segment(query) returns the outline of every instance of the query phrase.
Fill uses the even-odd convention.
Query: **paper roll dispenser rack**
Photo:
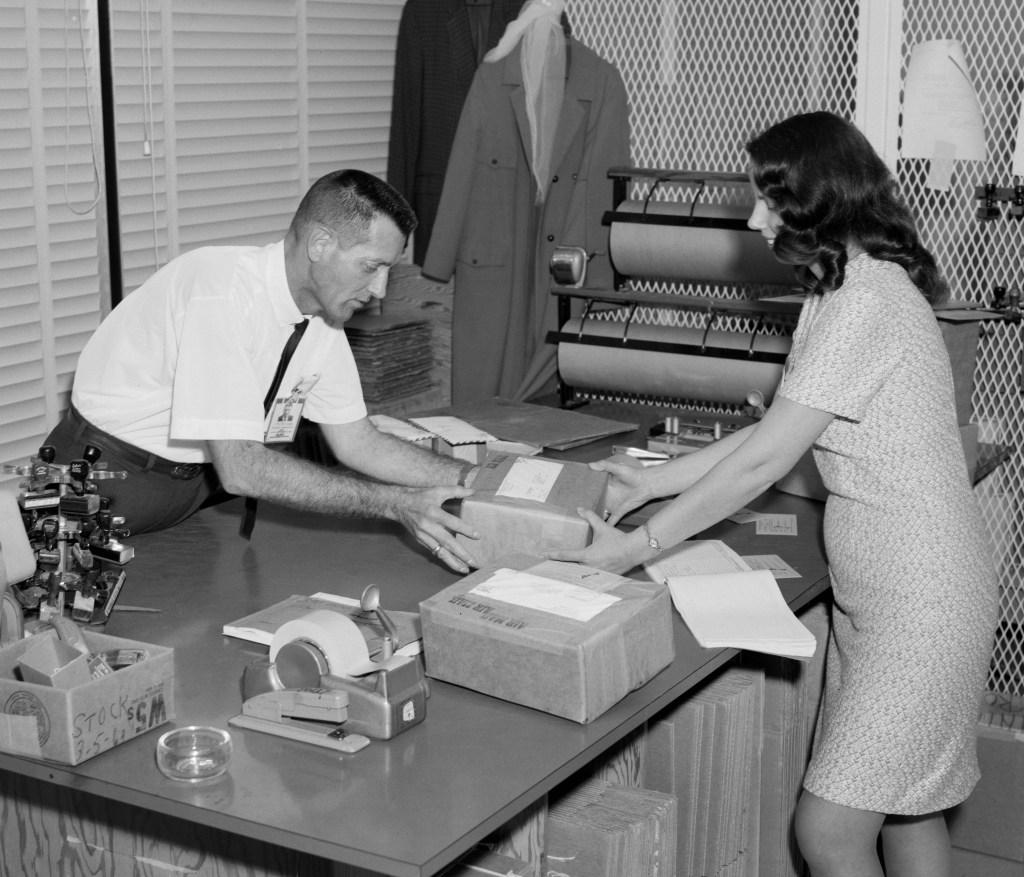
[[[769,321],[777,320],[791,326],[799,312],[800,301],[754,300],[644,292],[627,287],[631,277],[728,284],[744,282],[795,287],[797,283],[791,269],[776,261],[757,233],[746,226],[749,207],[725,207],[698,200],[712,187],[749,187],[748,178],[742,174],[619,167],[608,170],[613,183],[614,209],[603,214],[603,225],[626,230],[621,236],[636,239],[636,228],[643,227],[676,242],[698,234],[701,247],[708,236],[738,250],[744,264],[739,266],[694,260],[692,269],[684,263],[671,275],[663,268],[651,274],[622,272],[619,262],[647,270],[616,251],[614,233],[610,250],[614,273],[614,289],[585,288],[577,277],[567,277],[564,254],[552,258],[552,293],[558,297],[558,330],[547,333],[547,343],[597,346],[665,354],[683,354],[756,363],[784,364],[788,350],[777,344],[762,344]],[[639,307],[685,309],[706,314],[702,328],[653,339],[651,332],[637,331],[634,318]],[[742,333],[717,331],[723,315],[744,316],[756,319],[754,330]],[[695,191],[691,201],[652,201],[656,190],[679,186]],[[600,303],[626,317],[596,331],[590,331],[605,321],[591,319]],[[560,373],[559,388],[561,406],[572,408],[577,390]],[[644,200],[630,202],[626,196],[633,181],[650,181]],[[583,301],[582,316],[572,318],[572,299]]]

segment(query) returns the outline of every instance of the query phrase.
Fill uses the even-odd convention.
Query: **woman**
[[[797,841],[814,877],[883,875],[876,847],[880,832],[887,877],[944,877],[952,869],[943,811],[965,799],[978,779],[975,737],[978,702],[985,684],[998,604],[996,578],[960,444],[948,356],[930,304],[947,294],[933,258],[921,245],[908,210],[884,164],[854,126],[828,112],[792,116],[747,144],[756,204],[748,224],[763,235],[779,260],[791,264],[808,291],[784,374],[771,407],[760,421],[699,451],[651,469],[633,469],[605,461],[593,465],[612,473],[608,523],[586,511],[596,537],[591,547],[551,555],[622,573],[731,514],[781,478],[810,446],[829,493],[823,524],[834,594],[833,631],[827,655],[825,699],[796,818]],[[625,534],[612,526],[627,512],[656,497],[679,494],[641,528]]]

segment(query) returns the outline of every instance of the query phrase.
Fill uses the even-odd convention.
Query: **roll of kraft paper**
[[[617,213],[647,213],[647,222],[611,222],[609,245],[611,260],[617,272],[626,276],[697,281],[724,284],[752,283],[793,287],[797,285],[792,266],[779,263],[759,232],[746,230],[658,224],[658,217],[692,217],[699,222],[703,219],[726,219],[746,222],[752,208],[743,206],[684,202],[649,202],[646,206],[642,200],[627,200],[618,205]]]
[[[584,336],[614,339],[619,342],[611,346],[583,343],[561,342],[558,346],[558,367],[563,382],[575,388],[744,405],[751,390],[762,392],[766,403],[771,401],[783,373],[783,364],[791,343],[790,337],[711,330],[705,336],[704,329],[629,324],[628,329],[623,321],[590,320],[586,321]],[[665,352],[639,349],[620,342],[624,335],[631,342],[682,345],[698,350],[706,340],[707,353]],[[580,319],[573,319],[566,323],[562,330],[564,334],[580,335]],[[758,354],[776,361],[758,361]],[[746,355],[752,346],[754,357]]]
[[[373,668],[379,669],[379,665],[374,665],[370,659],[366,642],[356,623],[346,615],[326,610],[314,610],[299,618],[286,622],[275,633],[270,644],[269,659],[274,662],[282,646],[295,640],[303,640],[312,644],[322,652],[326,660],[329,673],[333,675],[361,675]]]
[[[28,538],[18,502],[17,495],[12,487],[3,485],[0,489],[0,593],[10,584],[23,581],[33,575],[36,570],[36,559]]]

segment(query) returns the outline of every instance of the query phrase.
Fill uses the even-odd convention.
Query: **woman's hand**
[[[609,478],[605,500],[606,520],[608,524],[614,526],[629,512],[640,507],[655,497],[645,468],[622,464],[606,459],[589,464],[592,470],[608,472]]]
[[[592,543],[584,549],[550,551],[545,555],[546,559],[575,562],[614,573],[624,573],[641,563],[645,559],[646,542],[641,543],[631,534],[627,534],[604,522],[601,517],[588,510],[578,508],[577,513],[591,524],[593,535]]]

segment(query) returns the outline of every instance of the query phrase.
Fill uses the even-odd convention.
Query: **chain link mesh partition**
[[[743,143],[756,131],[793,113],[822,108],[853,119],[860,5],[856,0],[781,0],[772,4],[729,0],[569,0],[567,8],[576,36],[620,69],[630,98],[633,166],[698,171],[743,172]],[[926,244],[933,249],[958,299],[989,303],[994,285],[1018,291],[1024,283],[1024,224],[1004,216],[995,222],[980,223],[976,217],[975,188],[987,182],[1010,187],[1010,157],[1022,88],[1024,5],[1018,0],[905,0],[902,79],[912,46],[923,40],[945,38],[961,40],[983,106],[990,154],[986,163],[957,162],[948,193],[927,189],[928,161],[900,161],[897,178],[917,215]],[[978,487],[1000,570],[1004,608],[990,679],[991,690],[1024,695],[1024,589],[1021,582],[1023,466],[1017,453]],[[973,411],[982,441],[1019,448],[1024,440],[1024,415],[1020,401],[1022,348],[1020,324],[989,323],[980,342]],[[635,288],[672,294],[750,297],[760,293],[754,288],[695,287],[691,284],[633,281]],[[640,309],[633,319],[693,325],[701,316],[682,309]],[[683,404],[687,401],[631,397],[630,401]],[[731,328],[746,332],[750,325],[735,317]]]
[[[1024,5],[1017,0],[989,0],[981,4],[964,0],[907,0],[904,10],[903,64],[901,73],[905,76],[913,46],[931,39],[955,39],[962,45],[981,108],[986,131],[987,157],[985,162],[956,161],[947,192],[927,188],[930,162],[912,158],[899,161],[898,178],[915,211],[923,237],[947,275],[955,298],[991,304],[995,285],[1019,293],[1024,283],[1024,220],[1010,217],[1005,203],[997,220],[983,221],[977,217],[977,189],[990,181],[1000,187],[1012,187],[1011,159],[1024,82]],[[974,421],[980,424],[980,440],[1016,448],[1007,461],[977,488],[991,535],[1002,587],[1002,616],[989,679],[990,690],[1024,696],[1024,590],[1022,586],[1022,493],[1024,489],[1024,469],[1019,452],[1024,440],[1024,413],[1021,402],[1022,324],[994,321],[985,325],[980,343],[974,398]]]
[[[859,5],[853,0],[800,0],[768,4],[729,0],[651,0],[627,4],[614,0],[568,0],[567,9],[576,36],[620,69],[629,95],[632,163],[635,167],[707,172],[744,173],[744,143],[755,133],[787,115],[812,109],[826,109],[852,117]],[[779,288],[715,286],[631,278],[630,287],[647,292],[744,298],[779,292]],[[690,310],[639,308],[632,321],[695,327],[705,316]],[[701,199],[734,204],[753,203],[746,187],[700,192]],[[745,332],[758,331],[756,318],[723,316],[715,327]],[[630,401],[687,405],[717,412],[730,409],[710,403],[633,396]],[[655,191],[654,201],[680,198],[679,188]],[[630,197],[643,198],[649,194],[648,183],[636,182]],[[610,310],[597,314],[597,319],[621,317],[620,311]],[[788,330],[784,321],[763,331]],[[590,391],[586,395],[599,399],[603,394]]]

